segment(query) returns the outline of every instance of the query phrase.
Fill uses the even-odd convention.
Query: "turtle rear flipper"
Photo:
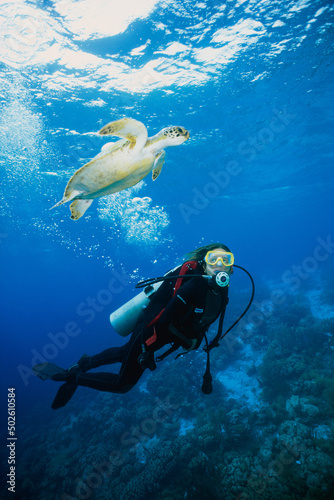
[[[50,208],[50,210],[59,206],[74,199],[75,198],[79,195],[81,195],[85,193],[82,191],[76,190],[72,190],[70,193],[70,194],[65,194],[63,198],[60,201]],[[64,192],[66,193],[66,191]]]
[[[70,206],[71,214],[71,219],[76,220],[77,220],[82,217],[82,216],[90,206],[92,204],[93,200],[94,199],[79,199],[74,201],[73,201]]]
[[[67,202],[68,200],[65,196],[64,198],[51,207],[50,210],[52,210],[52,209],[57,207]]]

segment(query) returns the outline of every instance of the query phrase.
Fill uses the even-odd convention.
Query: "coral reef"
[[[259,329],[249,326],[247,336],[237,338],[218,349],[212,354],[213,393],[206,397],[200,391],[206,356],[200,351],[188,354],[176,360],[169,358],[129,393],[122,395],[103,393],[97,394],[84,390],[66,407],[55,414],[43,404],[21,419],[19,430],[22,450],[18,472],[18,495],[21,500],[177,500],[184,498],[195,500],[206,498],[213,500],[291,500],[329,500],[334,489],[334,430],[333,319],[313,318],[304,296],[295,295],[289,300],[290,304],[277,307],[264,317]]]

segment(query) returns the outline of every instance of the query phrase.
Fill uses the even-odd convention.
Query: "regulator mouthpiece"
[[[223,271],[219,272],[218,272],[215,277],[217,285],[221,287],[225,287],[229,285],[230,278],[228,273]]]

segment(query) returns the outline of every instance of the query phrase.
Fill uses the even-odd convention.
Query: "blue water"
[[[100,412],[99,394],[82,388],[73,407],[56,413],[50,409],[55,386],[34,378],[29,370],[40,356],[67,368],[85,352],[92,354],[124,341],[109,326],[109,313],[132,297],[138,280],[161,275],[181,261],[184,254],[201,245],[221,241],[233,250],[237,264],[247,267],[258,286],[257,302],[270,299],[270,290],[278,288],[303,297],[322,320],[334,316],[332,300],[317,303],[316,291],[334,289],[333,175],[333,5],[327,1],[218,1],[136,0],[111,1],[97,0],[36,2],[19,0],[1,3],[0,66],[1,229],[0,246],[2,267],[1,316],[2,345],[1,358],[2,407],[6,406],[6,387],[16,387],[17,423],[37,436],[42,422],[62,426],[70,411],[77,415],[81,405],[96,401],[95,412]],[[148,176],[139,185],[115,195],[97,199],[79,221],[71,221],[68,205],[49,210],[61,197],[71,175],[98,153],[107,140],[94,134],[107,122],[129,116],[145,123],[150,137],[169,125],[181,125],[189,130],[190,138],[184,145],[166,149],[166,162],[156,183]],[[250,295],[250,283],[237,269],[231,283],[231,303],[226,321],[230,325],[243,310]],[[52,470],[47,469],[43,493],[38,488],[24,498],[61,498],[62,493],[74,496],[75,485],[58,481],[59,493],[52,490]],[[174,498],[202,498],[185,486]],[[205,413],[208,401],[198,388],[197,402]],[[225,498],[236,498],[243,490],[227,490]],[[116,279],[117,291],[105,292],[111,279]],[[91,498],[108,498],[98,488]],[[162,498],[158,486],[149,498]],[[181,391],[176,398],[179,405],[185,396]],[[206,451],[208,461],[218,459]],[[87,304],[95,298],[96,310]],[[197,370],[204,368],[201,356]],[[171,365],[170,370],[180,369],[181,365]],[[56,346],[55,337],[64,339]]]

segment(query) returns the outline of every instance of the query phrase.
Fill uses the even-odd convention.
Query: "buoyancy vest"
[[[181,286],[186,275],[192,273],[198,266],[198,261],[188,261],[183,264],[179,272],[179,276],[175,284],[173,291],[172,298],[174,298],[178,290]],[[147,347],[151,346],[153,344],[157,341],[157,337],[155,325],[163,313],[165,309],[164,307],[149,323],[146,328],[153,326],[153,335],[147,339],[145,343]]]

